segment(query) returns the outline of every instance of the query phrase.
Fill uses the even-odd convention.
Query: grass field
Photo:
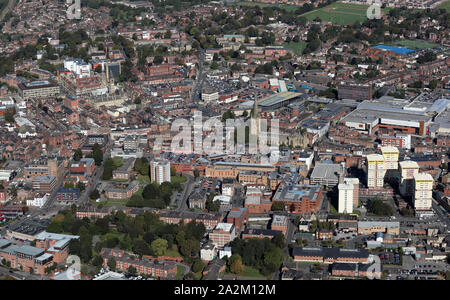
[[[170,249],[166,251],[165,256],[174,257],[182,257],[180,253],[178,251],[173,249]]]
[[[399,46],[406,47],[412,49],[429,49],[434,48],[439,46],[435,44],[422,41],[407,40],[403,40],[403,41],[396,42],[391,45],[395,46]]]
[[[103,202],[104,206],[125,206],[127,202],[129,199],[109,199],[105,202]]]
[[[260,273],[259,270],[256,269],[252,267],[244,265],[244,272],[238,276],[248,277],[261,278],[265,278],[265,276]]]
[[[149,183],[150,185],[150,180],[149,176],[145,176],[140,174],[138,174],[137,178],[139,182],[139,183],[148,185]]]
[[[118,238],[119,240],[124,238],[124,234],[122,233],[114,232],[110,232],[105,235],[101,236],[100,237],[102,241],[105,241],[112,238]]]
[[[177,266],[177,272],[175,278],[175,280],[180,280],[182,275],[184,274],[185,268],[185,267],[178,265]]]
[[[368,5],[350,4],[337,2],[322,8],[303,14],[309,21],[311,21],[318,17],[322,20],[321,21],[331,22],[335,24],[342,25],[352,24],[357,21],[364,22],[367,18],[367,11]],[[386,13],[389,9],[382,9],[382,11]]]
[[[318,17],[323,21],[330,22],[340,25],[352,24],[357,21],[363,22],[367,20],[367,9],[369,5],[352,4],[337,2],[330,5],[302,14],[310,21],[311,21]],[[251,6],[249,7],[259,6],[260,8],[267,7],[279,7],[289,11],[296,11],[300,6],[281,4],[277,4],[243,1],[238,1],[232,5]],[[450,0],[442,4],[446,9],[450,9]],[[389,11],[389,8],[385,8],[381,10],[385,13]]]
[[[288,42],[290,43],[284,43],[283,46],[288,49],[290,49],[295,52],[294,53],[298,55],[302,54],[304,49],[305,49],[307,43],[305,42],[296,42],[298,43],[292,42]]]
[[[244,1],[238,1],[240,2],[233,3],[233,5],[240,6],[246,6],[253,7],[257,6],[261,8],[268,7],[278,7],[286,10],[287,11],[294,11],[298,9],[299,7],[300,6],[292,5],[279,4],[265,3],[258,2]]]
[[[171,182],[174,183],[182,183],[186,182],[187,178],[184,176],[171,176]]]
[[[228,271],[224,271],[223,273],[220,274],[230,275],[239,277],[243,277],[258,278],[264,279],[267,277],[260,273],[258,269],[248,266],[244,265],[244,270],[241,274],[237,275],[232,273],[229,273]]]
[[[436,7],[439,8],[443,8],[447,10],[448,11],[450,11],[450,0],[446,1],[438,6]]]

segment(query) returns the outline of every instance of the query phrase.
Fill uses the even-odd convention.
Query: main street
[[[78,205],[88,204],[89,200],[90,194],[96,189],[104,170],[104,162],[109,158],[110,158],[112,144],[108,143],[107,147],[106,145],[106,150],[103,157],[103,164],[95,169],[92,178],[89,183],[86,187],[86,190],[82,195],[78,201]]]
[[[197,102],[201,100],[201,94],[203,86],[203,83],[206,77],[206,74],[204,74],[203,69],[204,69],[203,62],[205,58],[205,54],[202,49],[199,56],[198,69],[198,73],[196,77],[195,84],[192,90],[191,97],[192,102]]]

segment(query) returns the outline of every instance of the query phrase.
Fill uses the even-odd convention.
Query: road
[[[191,98],[192,102],[196,102],[201,100],[201,94],[203,86],[203,83],[206,77],[206,74],[204,74],[203,69],[204,69],[203,62],[205,58],[205,55],[202,49],[200,52],[198,66],[198,73],[196,77],[196,81],[193,90],[192,88]]]
[[[232,201],[232,206],[235,208],[240,208],[244,206],[244,201],[243,188],[241,187],[236,187],[231,201]]]
[[[440,221],[442,221],[443,224],[446,225],[447,229],[450,230],[450,218],[443,212],[441,207],[439,205],[436,200],[433,199],[432,204],[433,209],[435,212]]]
[[[67,170],[62,177],[59,179],[55,187],[48,200],[41,209],[39,209],[30,214],[32,218],[48,214],[51,210],[55,208],[55,204],[56,196],[57,192],[62,185],[64,180],[69,173]],[[84,204],[88,202],[90,193],[94,190],[98,183],[103,172],[104,167],[102,166],[96,168],[94,172],[93,176],[89,183],[86,187],[86,191],[83,193],[78,201],[78,205]],[[104,161],[109,158],[112,144],[111,143],[106,146],[106,150],[103,157]]]
[[[86,190],[82,195],[78,201],[78,206],[89,203],[90,198],[89,197],[91,193],[95,190],[97,186],[101,176],[103,173],[104,169],[104,165],[102,163],[102,165],[96,168],[92,177],[92,178],[89,183],[86,187]],[[106,150],[103,157],[103,162],[110,157],[112,144],[110,143],[106,146]]]
[[[184,189],[182,193],[181,200],[179,200],[177,204],[178,206],[177,210],[178,212],[182,212],[188,209],[187,203],[189,196],[191,193],[192,192],[195,181],[195,180],[194,176],[186,174],[182,174],[187,178],[187,180],[184,184]]]
[[[296,228],[294,224],[294,221],[296,217],[296,215],[292,214],[290,214],[286,217],[288,217],[288,225],[285,236],[286,246],[282,251],[283,251],[284,258],[283,265],[287,262],[289,261],[289,259],[290,255],[288,246],[294,238],[294,234],[296,230]],[[277,270],[271,277],[270,279],[273,280],[280,280],[281,276],[281,270]]]

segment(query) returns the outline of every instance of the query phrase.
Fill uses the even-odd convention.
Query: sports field
[[[357,21],[364,22],[367,18],[367,11],[368,5],[351,4],[338,2],[325,7],[303,14],[307,19],[311,21],[318,17],[322,20],[321,21],[331,22],[335,24],[342,25],[352,24]],[[382,12],[387,12],[389,9],[382,9]]]
[[[401,46],[413,49],[429,49],[433,48],[438,47],[438,45],[431,43],[423,41],[415,40],[404,40],[402,41],[394,42],[393,45],[397,46]]]

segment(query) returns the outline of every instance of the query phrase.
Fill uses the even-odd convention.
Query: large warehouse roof
[[[268,107],[285,102],[286,101],[292,100],[302,95],[301,93],[291,92],[283,92],[275,94],[274,94],[267,97],[262,100],[258,103],[259,106],[264,107]]]

